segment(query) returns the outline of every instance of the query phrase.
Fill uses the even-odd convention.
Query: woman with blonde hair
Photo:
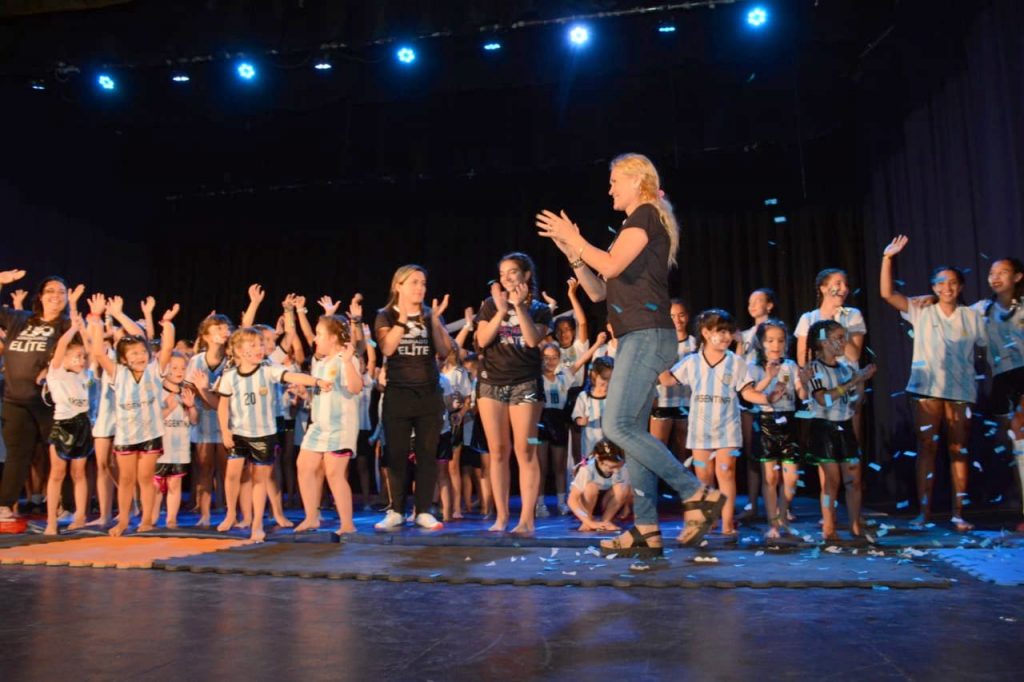
[[[569,259],[571,267],[587,294],[595,301],[607,300],[609,323],[619,340],[615,370],[608,391],[603,420],[604,434],[626,451],[628,472],[635,492],[635,526],[616,538],[600,543],[603,554],[624,557],[661,557],[663,548],[656,507],[658,477],[666,481],[684,500],[684,529],[678,540],[685,546],[697,545],[720,515],[727,499],[721,492],[702,487],[695,477],[681,465],[664,444],[648,432],[648,421],[659,375],[677,360],[676,335],[669,316],[668,272],[675,264],[680,235],[672,206],[661,191],[658,172],[647,156],[627,154],[615,158],[610,165],[609,191],[614,209],[627,215],[608,251],[589,244],[565,212],[543,211],[536,217],[541,236],[551,238]]]

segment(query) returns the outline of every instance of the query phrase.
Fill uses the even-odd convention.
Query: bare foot
[[[283,517],[275,517],[275,521],[278,527],[285,528],[292,528],[295,524],[286,517],[282,516]]]
[[[457,512],[452,513],[451,518],[452,519],[456,520],[460,520],[464,518],[463,514],[459,511],[455,511]]]
[[[45,535],[55,536],[58,535],[58,527],[55,521],[52,523],[48,523],[43,533]]]
[[[492,526],[488,528],[488,531],[493,532],[504,532],[509,521],[500,519],[495,521],[495,522]]]
[[[764,535],[765,539],[779,539],[781,536],[778,528],[773,526]]]
[[[257,543],[263,543],[266,537],[266,534],[263,528],[259,528],[253,527],[252,532],[251,530],[250,540]]]
[[[119,522],[109,530],[108,533],[111,537],[118,537],[124,534],[128,527],[128,522],[123,523]]]
[[[207,529],[211,527],[210,518],[207,516],[203,517],[200,517],[195,526],[195,527],[203,529]]]
[[[84,517],[75,516],[72,522],[68,526],[67,530],[77,530],[83,528],[87,525],[86,520]]]
[[[914,528],[922,527],[927,523],[929,519],[926,515],[922,513],[917,516],[909,522],[909,525]]]
[[[165,525],[166,529],[177,529],[178,525],[176,521],[167,521]]]
[[[226,517],[217,527],[217,532],[225,532],[229,531],[233,527],[234,527],[236,522],[234,518]]]
[[[520,522],[511,532],[514,534],[526,535],[533,534],[535,531],[533,524],[527,524]]]
[[[86,524],[89,527],[104,527],[108,526],[111,522],[110,517],[101,517],[97,519]]]
[[[320,527],[320,522],[319,518],[315,519],[310,519],[306,518],[294,528],[294,532],[297,533],[316,530]]]
[[[335,533],[338,535],[356,534],[357,530],[354,524],[349,524],[347,525],[342,525]]]
[[[140,523],[137,528],[137,532],[144,532],[152,530],[156,527],[151,523]]]
[[[243,518],[241,522],[237,523],[237,527],[241,529],[247,529],[252,527],[252,519],[247,519]]]

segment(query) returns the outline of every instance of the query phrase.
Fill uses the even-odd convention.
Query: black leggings
[[[53,422],[53,409],[40,402],[27,405],[3,401],[2,431],[7,450],[7,457],[0,486],[0,506],[11,507],[17,502],[28,475],[36,448],[39,443],[47,444]]]
[[[408,461],[412,432],[415,428],[416,485],[415,496],[415,508],[417,513],[429,512],[433,497],[437,474],[437,452],[444,408],[440,386],[420,389],[400,387],[389,384],[385,390],[382,417],[386,442],[388,478],[391,500],[391,510],[404,515]]]

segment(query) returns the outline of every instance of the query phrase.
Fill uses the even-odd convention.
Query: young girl
[[[562,367],[558,345],[552,342],[542,345],[543,372],[542,376],[545,404],[540,420],[538,454],[541,470],[541,492],[537,504],[537,517],[547,517],[548,513],[543,494],[548,470],[553,467],[554,471],[557,507],[560,514],[567,514],[569,510],[566,501],[566,483],[568,432],[568,420],[566,411],[569,393],[576,370],[584,367],[593,353],[592,349],[584,352],[568,370]]]
[[[844,483],[851,534],[856,538],[864,535],[861,523],[861,468],[858,444],[853,432],[854,404],[862,393],[863,385],[875,373],[875,365],[869,365],[861,370],[842,360],[846,355],[847,331],[841,324],[833,320],[820,320],[808,328],[808,348],[814,355],[814,359],[807,358],[800,377],[805,386],[809,386],[813,416],[809,426],[807,449],[808,460],[818,465],[821,484],[821,501],[823,537],[827,541],[836,539],[836,515],[840,478]]]
[[[540,344],[549,331],[552,319],[550,307],[538,300],[536,271],[532,260],[524,253],[509,253],[499,260],[499,280],[491,285],[491,296],[481,304],[475,340],[483,355],[478,388],[479,413],[490,449],[490,473],[497,518],[490,530],[504,532],[509,521],[510,455],[514,449],[519,468],[519,483],[522,502],[519,522],[513,529],[513,533],[531,533],[534,529],[534,519],[540,484],[540,468],[536,455],[537,427],[544,400],[541,377]]]
[[[120,536],[127,530],[130,519],[130,506],[138,480],[147,482],[141,488],[142,518],[137,529],[140,533],[151,529],[156,490],[150,483],[155,473],[156,462],[163,449],[162,440],[164,425],[160,407],[163,393],[161,376],[169,361],[174,345],[174,328],[172,320],[179,310],[177,303],[163,314],[161,344],[157,358],[152,357],[148,341],[144,337],[124,336],[116,346],[117,365],[108,357],[103,348],[103,330],[100,318],[105,306],[105,298],[101,293],[90,297],[89,328],[92,340],[90,351],[101,368],[113,377],[116,423],[113,450],[118,459],[118,494],[119,512],[118,523],[108,532],[113,536]]]
[[[572,416],[574,421],[581,429],[581,446],[583,452],[593,452],[598,442],[604,438],[604,433],[602,427],[602,420],[607,392],[614,368],[614,361],[609,357],[595,359],[590,370],[590,387],[578,396],[574,406]],[[592,348],[600,347],[601,334],[599,334],[598,341]]]
[[[754,457],[754,424],[759,418],[759,410],[741,402],[741,422],[743,441],[743,453],[745,457],[748,500],[740,517],[741,522],[756,518],[758,506],[757,502],[761,486],[758,459]],[[775,292],[768,288],[761,288],[752,292],[748,299],[748,313],[753,321],[752,326],[741,332],[737,341],[736,351],[748,365],[756,363],[758,354],[755,345],[755,336],[759,325],[769,318],[775,308]]]
[[[265,347],[261,332],[250,326],[235,331],[229,339],[228,344],[233,364],[224,370],[214,389],[219,396],[217,411],[222,440],[229,453],[225,481],[227,508],[225,517],[217,530],[224,533],[234,526],[242,471],[248,462],[252,462],[253,498],[251,540],[261,542],[266,538],[262,520],[267,500],[267,482],[275,459],[276,425],[272,385],[284,382],[318,387],[324,391],[331,391],[333,383],[310,375],[290,372],[283,366],[264,363]]]
[[[227,460],[227,454],[222,442],[216,409],[218,398],[208,389],[216,384],[226,365],[225,346],[230,334],[230,321],[225,315],[211,314],[200,323],[197,332],[198,352],[190,359],[186,376],[197,392],[198,400],[196,404],[199,420],[191,430],[191,440],[196,446],[198,472],[196,489],[199,505],[199,518],[196,525],[201,528],[209,528],[215,471],[219,482],[223,483]],[[202,375],[201,381],[197,382],[197,373]],[[222,485],[220,489],[222,495],[224,490]]]
[[[966,453],[970,423],[967,408],[976,401],[977,387],[974,361],[977,348],[988,345],[982,315],[962,304],[963,276],[956,268],[941,266],[932,271],[932,290],[938,301],[935,305],[915,305],[893,287],[892,261],[906,246],[908,238],[900,234],[884,249],[880,277],[880,295],[913,326],[913,358],[910,377],[906,389],[911,401],[918,441],[918,454],[916,460],[920,515],[913,521],[917,526],[929,520],[932,501],[933,479],[940,431],[945,424],[954,493],[952,525],[962,533],[974,527],[963,519],[963,512],[968,485],[969,458]]]
[[[177,517],[180,508],[182,493],[181,488],[182,480],[188,471],[190,462],[190,429],[199,422],[194,389],[184,382],[188,359],[184,354],[174,351],[171,356],[163,382],[162,412],[164,427],[163,443],[164,451],[157,461],[153,482],[159,492],[149,524],[156,526],[158,520],[162,498],[166,495],[166,515],[165,526],[169,529],[178,528]]]
[[[693,460],[697,476],[705,486],[712,487],[717,480],[718,487],[729,500],[722,511],[722,534],[731,538],[737,535],[734,523],[736,458],[742,445],[741,427],[738,394],[750,403],[765,405],[782,394],[781,387],[770,398],[756,389],[748,376],[746,363],[729,349],[733,344],[737,328],[734,318],[725,310],[711,309],[701,313],[696,322],[700,336],[698,351],[689,355],[672,367],[671,373],[680,384],[690,387],[692,393],[687,444],[693,453]]]
[[[778,385],[784,388],[782,395],[774,403],[760,407],[761,465],[763,469],[763,495],[770,528],[765,536],[770,539],[780,539],[780,529],[787,528],[787,513],[795,495],[799,473],[799,446],[796,440],[794,417],[798,400],[806,400],[808,393],[798,373],[798,365],[786,357],[788,346],[788,329],[783,321],[769,318],[758,325],[751,342],[755,352],[755,360],[748,363],[749,378],[755,382],[754,388],[763,393],[772,394]],[[778,495],[781,477],[782,495]]]
[[[464,419],[469,409],[472,386],[472,379],[467,370],[462,366],[458,338],[452,350],[446,357],[441,369],[441,375],[447,379],[453,389],[453,406],[456,402],[458,406],[450,415],[452,430],[452,454],[448,466],[448,477],[451,483],[452,495],[451,518],[456,519],[463,519],[462,455],[464,436]],[[471,315],[463,329],[472,330]]]
[[[649,426],[651,434],[666,444],[680,462],[685,461],[688,457],[686,446],[688,414],[690,403],[690,390],[676,381],[668,369],[659,376],[656,404],[652,412]],[[687,305],[682,299],[671,299],[670,317],[676,332],[677,344],[677,362],[697,349],[697,339],[688,331],[689,313]]]
[[[50,469],[47,490],[47,524],[43,534],[55,536],[58,532],[58,508],[61,497],[61,488],[70,464],[70,471],[74,487],[75,515],[67,530],[75,530],[85,526],[88,497],[88,488],[86,476],[86,463],[91,450],[89,410],[89,387],[93,380],[91,371],[86,367],[86,352],[79,334],[82,330],[81,319],[76,311],[72,310],[71,326],[58,340],[47,372],[46,387],[54,406],[54,423],[49,435]]]
[[[571,485],[569,497],[569,508],[580,522],[579,531],[615,531],[619,529],[613,520],[619,511],[631,504],[632,494],[627,473],[624,468],[625,456],[621,448],[606,439],[601,439],[596,444],[591,456],[580,465]],[[599,520],[595,518],[601,493],[611,491],[611,499],[606,501]]]
[[[988,411],[997,424],[997,435],[1001,440],[1006,432],[1011,434],[1011,443],[1022,491],[1024,493],[1024,412],[1019,407],[1024,397],[1024,266],[1019,259],[1007,257],[993,261],[987,278],[992,292],[991,297],[977,302],[971,307],[981,314],[984,321],[992,375],[992,383]],[[1016,532],[1024,532],[1023,522]]]
[[[296,528],[296,532],[315,529],[320,525],[319,509],[322,484],[316,472],[322,466],[339,518],[338,534],[354,533],[356,529],[353,520],[352,492],[346,475],[350,460],[355,456],[359,433],[359,402],[363,387],[351,329],[349,320],[339,315],[323,315],[316,324],[314,341],[317,353],[324,358],[314,364],[313,375],[327,392],[314,392],[310,411],[311,423],[304,436],[298,458],[299,485],[306,517]]]

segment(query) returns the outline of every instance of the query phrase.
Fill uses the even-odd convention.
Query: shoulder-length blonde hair
[[[398,287],[405,282],[408,277],[415,272],[419,272],[423,274],[425,278],[428,276],[425,268],[419,265],[413,264],[406,264],[398,268],[395,272],[392,279],[389,292],[389,298],[385,308],[390,308],[397,304],[398,300]]]
[[[650,203],[656,208],[669,240],[668,266],[672,267],[677,264],[677,253],[679,245],[679,230],[672,205],[663,195],[660,188],[660,179],[657,171],[650,159],[643,155],[634,153],[627,153],[614,158],[609,166],[611,170],[617,170],[640,181],[640,198],[642,203]]]

